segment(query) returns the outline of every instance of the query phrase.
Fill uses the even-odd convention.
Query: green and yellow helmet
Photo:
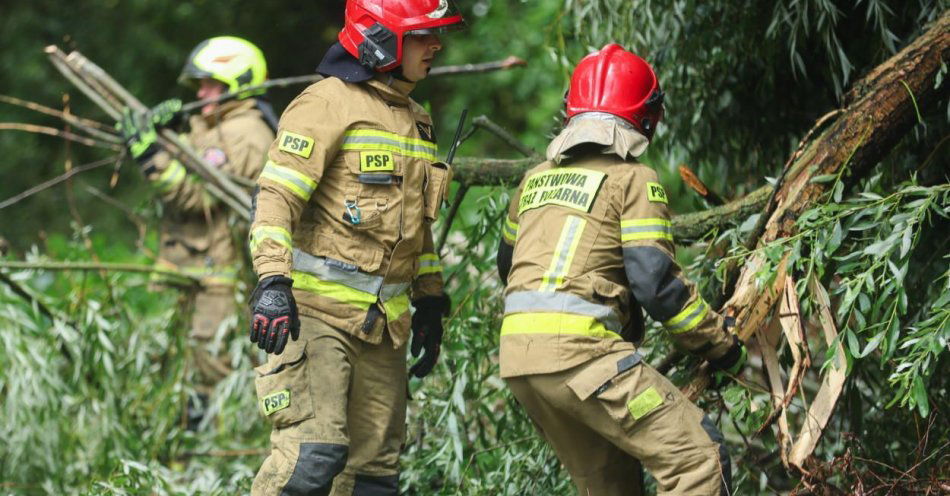
[[[196,85],[198,80],[209,78],[219,81],[227,86],[229,92],[236,93],[245,88],[262,84],[267,79],[267,67],[263,53],[258,47],[245,39],[229,36],[209,38],[197,45],[191,52],[179,78],[181,84]],[[266,90],[259,90],[239,95],[243,98],[263,94]]]

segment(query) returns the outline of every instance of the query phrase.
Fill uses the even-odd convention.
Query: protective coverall
[[[201,288],[188,296],[187,307],[192,311],[190,337],[198,342],[189,362],[198,374],[197,389],[202,394],[209,394],[214,385],[231,371],[230,358],[222,351],[211,351],[210,345],[221,325],[236,315],[235,286],[242,247],[232,234],[227,206],[217,202],[205,191],[199,178],[189,173],[178,160],[162,150],[154,155],[141,167],[160,195],[163,205],[157,266],[200,277]],[[254,98],[223,103],[214,113],[190,117],[190,131],[184,138],[206,162],[229,174],[255,180],[264,165],[266,151],[275,137]]]
[[[307,88],[286,109],[260,179],[250,243],[256,272],[261,279],[276,275],[290,276],[301,322],[299,339],[289,342],[281,355],[269,355],[267,363],[256,369],[256,386],[262,412],[272,422],[271,451],[257,475],[251,492],[256,495],[309,494],[331,494],[395,494],[398,489],[398,460],[404,439],[407,383],[406,343],[410,333],[410,300],[442,294],[441,265],[433,247],[431,228],[449,184],[449,169],[436,163],[437,150],[428,113],[408,96],[414,85],[383,72],[364,82],[350,83],[331,76]]]
[[[631,159],[643,153],[649,141],[633,128],[612,116],[585,114],[575,117],[548,148],[548,160],[527,172],[511,202],[499,255],[499,270],[507,284],[500,350],[500,373],[567,469],[581,495],[637,495],[640,485],[638,460],[657,479],[658,494],[719,495],[721,481],[728,476],[729,461],[716,427],[672,383],[642,360],[633,343],[623,338],[632,330],[643,328],[641,306],[655,320],[660,321],[678,346],[714,361],[729,353],[735,338],[724,329],[722,317],[711,309],[675,263],[668,199],[653,170]]]

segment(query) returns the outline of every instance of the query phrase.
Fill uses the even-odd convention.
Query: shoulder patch
[[[279,140],[279,150],[298,155],[304,158],[310,158],[313,150],[314,142],[312,138],[306,136],[300,135],[286,131],[282,131]]]
[[[222,149],[215,147],[211,147],[213,148],[206,149],[202,157],[204,161],[215,167],[219,167],[227,162],[227,157],[225,153]]]
[[[291,395],[289,389],[284,389],[271,394],[264,397],[261,401],[262,410],[267,417],[278,411],[290,407]]]
[[[652,182],[648,182],[646,183],[648,199],[650,202],[654,202],[668,204],[668,199],[667,195],[663,186],[658,183]]]
[[[548,205],[557,205],[584,212],[589,212],[606,176],[604,172],[572,167],[560,167],[533,174],[525,181],[518,208],[518,216],[528,210]]]
[[[436,143],[432,125],[418,121],[417,120],[416,125],[422,139],[429,142]]]

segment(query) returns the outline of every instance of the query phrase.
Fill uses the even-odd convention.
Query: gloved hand
[[[410,373],[418,378],[423,378],[431,372],[439,357],[443,333],[442,317],[449,315],[451,302],[448,296],[444,294],[440,296],[430,296],[421,298],[413,302],[415,309],[411,323],[412,333],[412,340],[410,350],[413,357],[417,357],[424,348],[426,353],[410,368]]]
[[[271,276],[260,281],[252,293],[250,301],[251,317],[250,340],[257,343],[259,347],[267,352],[277,355],[282,353],[288,341],[288,336],[295,341],[299,338],[300,323],[296,304],[292,292],[293,279],[282,276]]]
[[[157,151],[157,132],[155,126],[148,113],[135,112],[128,108],[124,108],[121,120],[116,124],[116,128],[122,135],[129,150],[131,155],[140,165],[146,161]]]
[[[713,376],[714,386],[719,387],[723,385],[741,372],[747,361],[747,353],[746,348],[736,335],[733,335],[733,343],[729,350],[721,357],[715,360],[710,360],[711,367],[715,372]]]
[[[183,106],[180,99],[171,99],[162,102],[146,112],[134,112],[129,108],[124,108],[122,118],[116,125],[116,129],[121,132],[133,158],[141,164],[157,151],[155,144],[157,140],[157,128],[172,126],[176,124],[180,116],[179,112]]]

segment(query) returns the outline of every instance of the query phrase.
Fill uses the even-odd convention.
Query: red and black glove
[[[300,326],[297,307],[292,292],[293,279],[282,276],[271,276],[260,281],[252,293],[250,301],[251,319],[250,338],[251,342],[256,342],[261,349],[268,353],[281,354],[286,346],[289,337],[294,340],[298,340]]]
[[[418,378],[423,378],[431,372],[437,362],[439,356],[443,334],[442,318],[449,315],[451,303],[449,297],[444,294],[440,296],[423,297],[413,302],[415,309],[411,323],[412,333],[412,340],[410,350],[413,357],[417,357],[424,348],[426,353],[410,368],[410,373]]]

